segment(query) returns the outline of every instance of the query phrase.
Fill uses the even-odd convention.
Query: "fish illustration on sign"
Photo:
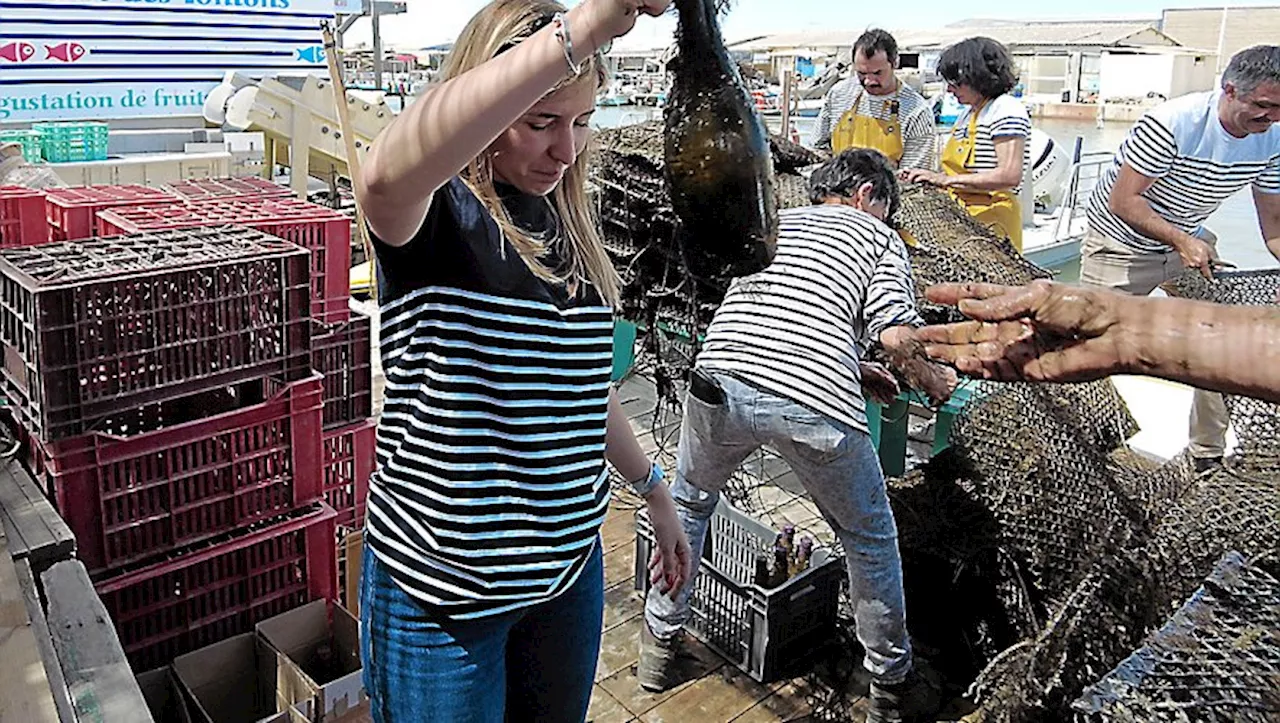
[[[75,62],[79,60],[86,54],[86,50],[81,44],[74,42],[64,42],[56,45],[45,45],[46,59],[53,59],[65,62]]]
[[[25,62],[30,59],[35,55],[35,47],[28,43],[24,42],[11,42],[0,47],[0,58],[12,62]]]
[[[298,59],[312,63],[317,63],[325,61],[325,54],[322,46],[311,46],[311,47],[296,49]]]

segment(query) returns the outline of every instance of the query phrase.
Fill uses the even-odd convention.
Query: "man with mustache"
[[[817,121],[816,142],[818,147],[836,154],[851,148],[868,148],[880,151],[899,169],[933,169],[936,138],[933,115],[926,100],[917,91],[901,82],[894,73],[898,63],[898,47],[893,35],[881,29],[869,29],[856,40],[852,53],[855,75],[838,83],[829,91]]]
[[[1209,277],[1219,264],[1213,245],[1217,238],[1201,225],[1229,197],[1250,184],[1264,241],[1272,254],[1280,260],[1280,125],[1280,45],[1259,45],[1242,50],[1231,58],[1218,90],[1181,96],[1149,110],[1135,125],[1116,154],[1113,166],[1102,176],[1091,197],[1088,210],[1090,229],[1082,248],[1081,282],[1144,296],[1190,267]],[[1221,395],[1197,390],[1191,414],[1190,449],[1198,471],[1206,471],[1222,463],[1228,418]]]

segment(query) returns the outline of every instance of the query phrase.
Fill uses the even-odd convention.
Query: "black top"
[[[610,496],[603,453],[612,355],[612,313],[591,285],[571,299],[564,284],[545,281],[531,272],[484,207],[460,179],[456,178],[437,191],[422,227],[407,245],[395,249],[375,240],[382,306],[381,339],[387,398],[378,432],[378,468],[369,486],[368,543],[403,588],[420,601],[458,620],[496,614],[548,600],[573,584],[594,547]],[[546,264],[559,266],[559,222],[548,201],[504,186],[499,191],[516,224],[551,240]]]

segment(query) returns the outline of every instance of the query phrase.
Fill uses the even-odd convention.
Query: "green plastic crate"
[[[637,324],[629,321],[619,319],[614,321],[613,336],[613,358],[611,379],[616,382],[621,380],[631,369],[634,363],[635,353],[635,344],[638,332]]]
[[[33,129],[40,134],[41,150],[44,160],[55,163],[105,160],[107,156],[108,136],[108,124],[100,122],[69,122],[67,123],[43,123],[33,124]]]
[[[19,143],[22,148],[22,153],[26,161],[30,163],[36,163],[42,161],[41,136],[36,130],[0,130],[0,144],[11,142]]]

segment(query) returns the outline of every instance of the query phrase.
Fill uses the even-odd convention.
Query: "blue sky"
[[[873,25],[889,28],[930,28],[971,17],[1026,19],[1158,18],[1163,8],[1222,6],[1209,0],[1074,0],[1068,4],[1043,0],[1009,3],[998,11],[994,4],[967,3],[956,0],[911,0],[899,3],[861,0],[738,0],[723,22],[723,33],[729,42],[768,33],[812,29],[839,29],[860,30]],[[407,0],[409,13],[384,19],[383,27],[384,42],[401,47],[419,47],[452,41],[471,16],[488,0]],[[655,47],[668,45],[675,22],[669,17],[657,21],[643,17],[625,44],[634,47]],[[347,43],[369,41],[369,21],[360,20],[347,35]],[[1226,3],[1233,7],[1276,5],[1278,0],[1250,0]]]

